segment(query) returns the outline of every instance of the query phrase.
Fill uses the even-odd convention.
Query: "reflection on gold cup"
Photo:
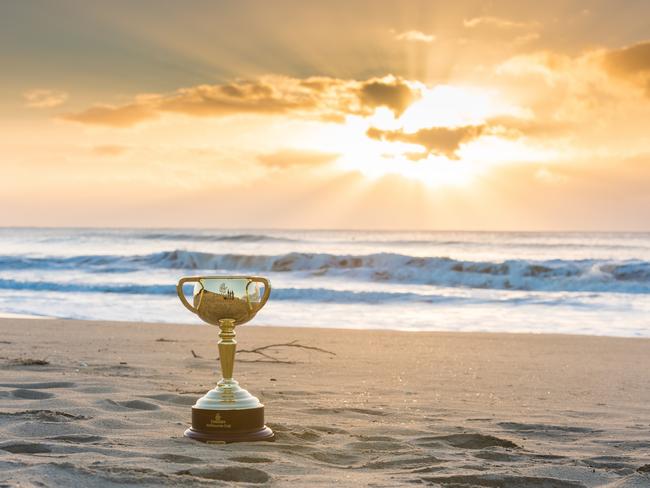
[[[198,400],[192,408],[192,427],[186,430],[185,435],[191,438],[205,442],[231,442],[265,440],[272,440],[274,436],[273,431],[264,425],[264,407],[258,399],[242,388],[232,377],[236,347],[235,326],[249,322],[269,299],[271,287],[267,278],[246,276],[206,276],[181,278],[177,286],[177,293],[183,305],[206,322],[220,327],[220,340],[218,344],[222,373],[222,378],[216,387]],[[183,291],[183,286],[187,283],[194,283],[192,303],[188,301]]]

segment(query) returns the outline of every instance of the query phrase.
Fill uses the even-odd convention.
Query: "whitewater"
[[[556,233],[349,231],[67,229],[4,228],[0,230],[0,313],[79,319],[166,322],[197,324],[201,322],[181,306],[174,286],[181,276],[219,274],[258,274],[270,278],[273,288],[269,303],[253,322],[258,325],[423,330],[558,333],[650,337],[650,233]]]

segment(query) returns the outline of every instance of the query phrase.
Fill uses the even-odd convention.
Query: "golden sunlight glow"
[[[432,88],[425,88],[422,92],[422,98],[412,104],[398,120],[400,126],[407,132],[412,132],[422,128],[435,126],[448,127],[468,125],[478,125],[485,122],[491,117],[507,115],[521,117],[527,115],[525,111],[504,101],[502,96],[497,91],[463,86],[439,85]]]
[[[428,88],[419,83],[412,83],[411,87],[420,91],[421,97],[413,103],[398,118],[387,107],[378,107],[370,117],[348,115],[344,124],[329,124],[319,127],[316,135],[301,140],[310,144],[309,149],[334,152],[341,155],[336,162],[343,171],[356,171],[373,180],[389,175],[397,175],[424,183],[430,187],[467,185],[493,165],[512,163],[528,163],[551,159],[556,155],[552,151],[536,148],[521,140],[512,140],[487,134],[462,144],[457,151],[458,159],[451,159],[444,155],[427,153],[425,148],[419,144],[394,141],[374,140],[367,136],[368,129],[374,128],[390,131],[402,131],[407,134],[434,127],[450,128],[468,126],[480,126],[493,118],[507,116],[524,118],[529,115],[527,111],[507,102],[497,92],[479,88],[445,85]]]

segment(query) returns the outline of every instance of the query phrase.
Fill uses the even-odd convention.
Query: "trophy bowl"
[[[238,382],[233,379],[233,372],[236,348],[235,327],[250,321],[265,304],[270,296],[271,286],[266,278],[254,276],[198,276],[180,278],[177,287],[177,294],[185,307],[207,323],[220,327],[218,347],[222,373],[222,377],[215,388],[199,399],[192,408],[192,426],[184,432],[186,436],[203,442],[216,443],[268,440],[273,440],[274,434],[264,423],[264,405],[246,390],[240,387]],[[184,294],[183,285],[194,283],[191,303]]]

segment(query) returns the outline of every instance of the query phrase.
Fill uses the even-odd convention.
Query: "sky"
[[[133,1],[0,0],[0,226],[156,227],[358,229],[650,231],[650,2],[644,1],[326,1]]]

